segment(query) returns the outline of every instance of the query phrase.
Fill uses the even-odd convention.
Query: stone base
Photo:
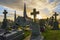
[[[45,38],[43,36],[39,36],[35,38],[31,38],[30,40],[43,40]]]

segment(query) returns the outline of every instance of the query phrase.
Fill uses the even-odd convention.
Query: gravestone
[[[35,9],[33,9],[33,13],[32,11],[31,15],[34,15],[34,22],[31,23],[30,26],[32,32],[30,40],[42,40],[40,33],[40,27],[38,23],[36,23],[36,14],[40,13],[35,11],[37,10]]]
[[[54,20],[54,25],[53,29],[57,30],[58,28],[59,30],[59,24],[57,20],[58,13],[57,15],[56,11],[54,15],[53,14],[55,21]]]
[[[59,15],[55,12],[56,13],[52,15],[55,17],[55,21],[57,21],[57,16]]]
[[[40,32],[40,27],[37,23],[33,22],[32,22],[30,26],[32,32],[31,35],[30,40],[43,40],[43,37]]]
[[[4,15],[4,17],[1,28],[4,29],[8,28],[7,27],[7,21],[6,14],[8,13],[5,9],[3,13]]]

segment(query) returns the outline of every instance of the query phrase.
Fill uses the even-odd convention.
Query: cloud
[[[19,13],[21,13],[20,15],[23,15],[22,13],[23,13],[23,6],[24,6],[24,2],[26,2],[26,6],[27,6],[27,15],[31,17],[31,15],[30,14],[32,11],[33,8],[36,8],[37,10],[39,10],[40,14],[42,14],[42,16],[44,15],[44,16],[49,16],[49,14],[53,14],[52,12],[55,10],[57,11],[58,9],[56,7],[60,3],[60,0],[0,0],[0,5],[8,7],[8,9],[11,9],[7,11],[10,13],[9,15],[13,15],[13,13],[10,13],[10,12],[14,11],[12,9],[19,11],[17,12],[17,15],[19,15]],[[59,7],[58,7],[59,8]],[[57,10],[56,9],[57,9]],[[12,10],[12,11],[11,10]],[[47,15],[48,14],[48,15]]]
[[[56,6],[54,11],[59,12],[60,12],[60,5]]]
[[[23,16],[23,11],[16,10],[5,6],[0,5],[0,19],[1,17],[0,21],[3,21],[4,15],[3,13],[5,9],[8,13],[7,14],[7,19],[9,19],[14,20],[14,16],[15,12],[15,10],[17,14],[15,15],[19,16]]]
[[[21,9],[23,6],[23,0],[0,0],[0,4],[6,6],[13,8],[16,8]]]

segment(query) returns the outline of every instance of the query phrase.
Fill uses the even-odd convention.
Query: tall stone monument
[[[36,23],[36,14],[39,14],[39,12],[36,12],[36,9],[33,9],[33,13],[32,11],[31,15],[34,15],[34,22],[31,23],[30,26],[32,32],[30,40],[42,40],[40,33],[40,27],[38,23]]]
[[[16,12],[15,10],[14,19],[14,23],[16,23]]]
[[[39,11],[35,11],[37,10],[34,8],[32,13],[30,14],[34,16],[34,22],[36,22],[36,15],[39,14]]]
[[[57,30],[58,28],[59,30],[59,24],[57,20],[58,13],[57,15],[56,11],[54,15],[53,14],[55,21],[54,20],[54,25],[53,29]]]
[[[4,17],[1,28],[4,29],[8,28],[7,27],[7,20],[6,16],[8,12],[5,10],[4,9],[3,15],[4,13]]]
[[[26,11],[26,3],[24,3],[24,11],[23,14],[25,23],[26,21],[27,16]]]
[[[16,12],[15,10],[14,17],[14,24],[12,28],[15,29],[19,28],[17,27],[16,18]]]
[[[57,21],[57,16],[59,15],[55,12],[56,13],[52,15],[55,17],[55,21]]]

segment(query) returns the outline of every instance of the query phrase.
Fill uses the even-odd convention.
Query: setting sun
[[[42,19],[42,16],[38,15],[37,16],[36,18],[41,19]]]

